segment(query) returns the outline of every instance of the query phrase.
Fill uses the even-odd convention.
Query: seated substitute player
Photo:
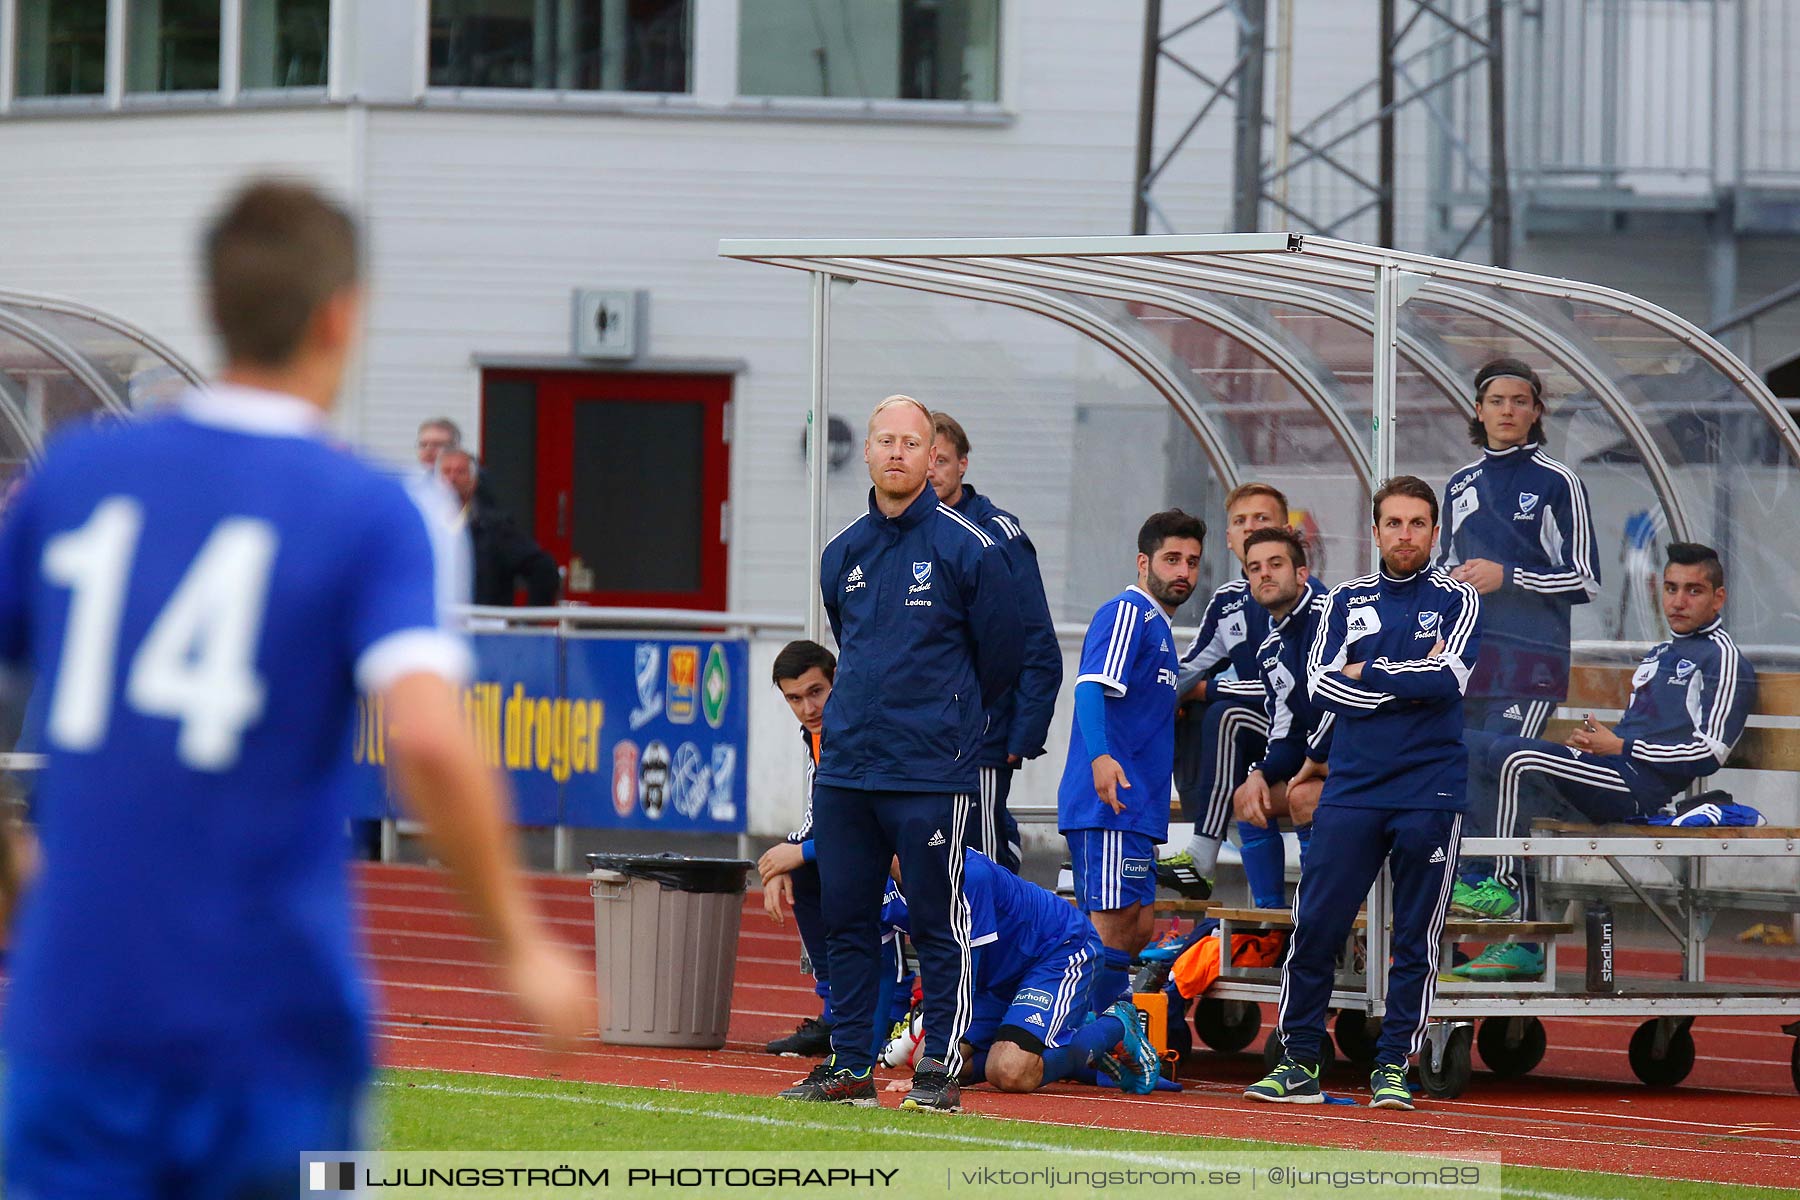
[[[1138,533],[1137,582],[1101,606],[1086,632],[1075,690],[1075,715],[1068,754],[1058,792],[1059,829],[1069,842],[1077,903],[1091,918],[1106,949],[1093,992],[1093,1011],[1104,1011],[1127,993],[1131,959],[1147,942],[1153,927],[1155,889],[1154,848],[1167,838],[1172,767],[1177,666],[1170,616],[1194,591],[1206,527],[1199,518],[1174,508],[1148,517]]]
[[[1614,729],[1597,724],[1590,713],[1565,746],[1539,739],[1494,736],[1471,731],[1470,836],[1527,837],[1535,817],[1575,815],[1596,822],[1624,822],[1650,815],[1695,781],[1720,770],[1742,732],[1755,694],[1756,674],[1723,627],[1721,614],[1726,601],[1725,575],[1716,551],[1698,543],[1671,543],[1661,591],[1665,616],[1674,637],[1654,647],[1635,670],[1630,705]],[[1497,892],[1503,901],[1483,911],[1529,919],[1537,912],[1533,873],[1525,860],[1515,856],[1464,862],[1485,877],[1483,891]],[[1481,955],[1454,969],[1459,977],[1502,979],[1540,978],[1545,968],[1541,947],[1531,943],[1492,943]]]
[[[394,778],[495,942],[504,976],[532,1021],[567,1039],[591,1028],[592,987],[543,930],[518,879],[504,795],[465,728],[460,686],[471,668],[467,644],[440,625],[439,567],[427,523],[397,480],[337,447],[326,422],[362,322],[357,232],[348,214],[303,185],[263,181],[241,190],[208,229],[203,259],[208,310],[226,361],[219,381],[142,420],[62,431],[0,525],[0,659],[31,670],[44,694],[46,763],[37,788],[43,867],[20,913],[6,1008],[5,1192],[18,1198],[251,1197],[291,1195],[302,1151],[354,1149],[371,1058],[367,991],[358,974],[345,833],[359,689],[383,705]]]
[[[1233,796],[1238,819],[1258,828],[1273,828],[1277,817],[1288,817],[1300,838],[1303,869],[1311,835],[1311,819],[1324,783],[1320,766],[1326,759],[1334,715],[1314,704],[1306,686],[1306,660],[1325,607],[1325,596],[1308,588],[1310,580],[1304,547],[1296,533],[1286,528],[1264,528],[1251,533],[1245,540],[1245,571],[1254,599],[1271,615],[1271,628],[1258,649],[1259,675],[1265,690],[1265,711],[1269,732],[1265,751]],[[1310,761],[1315,766],[1299,784],[1293,781]]]
[[[822,1005],[821,1015],[803,1020],[794,1033],[766,1044],[767,1053],[796,1057],[823,1057],[829,1054],[833,1015],[831,1010],[828,965],[812,828],[812,783],[819,757],[824,705],[831,692],[836,666],[836,656],[818,643],[803,639],[787,643],[773,660],[772,681],[799,722],[805,753],[806,806],[799,827],[763,854],[756,865],[764,888],[764,908],[778,924],[782,921],[784,904],[792,911]]]
[[[1086,917],[1052,892],[1012,874],[975,849],[966,850],[962,892],[968,906],[972,953],[973,1017],[964,1035],[962,1083],[987,1082],[1004,1092],[1029,1092],[1062,1079],[1093,1083],[1095,1069],[1117,1079],[1122,1090],[1140,1095],[1153,1092],[1161,1068],[1157,1052],[1144,1032],[1140,1013],[1129,999],[1118,999],[1093,1021],[1087,1021],[1091,992],[1104,954],[1099,935]],[[903,935],[911,932],[901,879],[884,897],[883,925]]]
[[[1267,728],[1256,654],[1270,627],[1269,613],[1256,599],[1247,579],[1241,574],[1212,593],[1195,638],[1183,655],[1179,685],[1184,706],[1176,727],[1176,784],[1184,819],[1193,822],[1193,833],[1185,849],[1157,862],[1160,882],[1188,897],[1204,899],[1211,895],[1216,862],[1232,812],[1232,796],[1249,768],[1264,752]],[[1247,536],[1256,530],[1287,527],[1289,508],[1285,494],[1268,483],[1250,481],[1235,488],[1226,498],[1227,546],[1242,566]],[[1256,905],[1274,907],[1283,903],[1284,850],[1278,829],[1246,823],[1239,825],[1246,878]],[[1325,589],[1315,581],[1307,582],[1308,593],[1322,597]]]
[[[1320,1104],[1319,1071],[1335,962],[1363,900],[1385,863],[1393,881],[1392,949],[1387,1006],[1370,1081],[1372,1107],[1412,1109],[1406,1066],[1422,1042],[1435,989],[1437,948],[1446,912],[1463,811],[1467,755],[1462,739],[1462,690],[1479,650],[1479,598],[1473,588],[1428,565],[1438,518],[1437,500],[1428,483],[1403,475],[1387,481],[1372,498],[1380,571],[1332,588],[1308,657],[1308,684],[1315,704],[1336,714],[1328,774],[1316,812],[1308,862],[1297,890],[1293,936],[1283,967],[1278,1030],[1284,1050],[1275,1070],[1244,1093],[1250,1100]]]

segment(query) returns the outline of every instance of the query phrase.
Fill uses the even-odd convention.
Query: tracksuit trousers
[[[814,835],[828,948],[832,1006],[837,1019],[831,1036],[836,1065],[858,1071],[872,1066],[877,1025],[887,1014],[878,1012],[883,965],[880,914],[891,858],[898,855],[923,985],[925,1039],[922,1055],[945,1063],[953,1078],[961,1067],[960,1044],[973,1013],[970,915],[962,894],[963,851],[972,803],[968,794],[869,791],[818,783],[813,791]]]
[[[1470,729],[1463,734],[1469,750],[1468,794],[1470,803],[1468,837],[1529,837],[1533,820],[1542,817],[1610,823],[1625,822],[1654,812],[1669,800],[1668,788],[1639,769],[1628,756],[1597,756],[1551,741],[1522,737],[1497,737]],[[1533,920],[1537,914],[1536,873],[1529,860],[1515,855],[1490,859],[1468,859],[1460,866],[1461,877],[1472,883],[1491,875],[1519,898],[1518,917]]]
[[[1393,921],[1386,1013],[1382,1021],[1376,1061],[1382,1064],[1405,1064],[1422,1043],[1436,982],[1436,959],[1453,883],[1462,814],[1447,810],[1370,808],[1324,804],[1315,813],[1311,843],[1296,893],[1294,930],[1283,966],[1277,1026],[1287,1057],[1305,1065],[1317,1065],[1323,1058],[1326,1016],[1338,953],[1343,949],[1357,913],[1384,864],[1389,868],[1393,892]],[[1367,970],[1381,970],[1381,963],[1370,961]]]

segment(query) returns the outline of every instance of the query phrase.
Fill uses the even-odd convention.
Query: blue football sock
[[[1313,823],[1309,822],[1304,825],[1295,827],[1295,832],[1299,842],[1301,868],[1304,869],[1313,830]]]
[[[1274,824],[1259,828],[1246,822],[1238,822],[1243,866],[1255,906],[1267,908],[1281,907],[1285,903],[1284,886],[1285,855],[1279,828]]]
[[[989,1051],[985,1049],[978,1052],[971,1058],[966,1061],[963,1073],[963,1079],[968,1082],[978,1084],[986,1081],[986,1067],[989,1055]]]
[[[1076,1077],[1077,1073],[1086,1068],[1090,1057],[1109,1051],[1122,1040],[1124,1031],[1120,1020],[1116,1017],[1102,1016],[1079,1030],[1065,1046],[1045,1049],[1043,1056],[1045,1083]]]
[[[1096,975],[1091,995],[1094,1013],[1102,1013],[1114,1003],[1129,996],[1131,955],[1124,950],[1106,947],[1103,952],[1103,963]]]

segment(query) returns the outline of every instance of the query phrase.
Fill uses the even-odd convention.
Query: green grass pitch
[[[1296,1149],[1290,1146],[1012,1121],[969,1113],[952,1117],[820,1106],[798,1111],[793,1104],[762,1098],[427,1071],[393,1070],[382,1073],[375,1091],[379,1146],[389,1150],[627,1151],[932,1150],[967,1152],[1010,1150],[1082,1151],[1124,1159],[1147,1152],[1182,1153]],[[1794,1197],[1793,1191],[1560,1170],[1505,1166],[1505,1194],[1532,1200],[1686,1200],[1696,1198]]]

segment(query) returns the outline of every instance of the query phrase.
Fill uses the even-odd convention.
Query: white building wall
[[[355,187],[349,111],[339,108],[298,109],[0,118],[0,286],[66,296],[117,314],[162,339],[199,366],[211,367],[214,360],[199,297],[197,245],[206,219],[226,191],[248,173],[291,172],[349,197]]]
[[[1018,27],[1017,75],[1008,91],[1018,115],[999,125],[376,109],[368,113],[366,167],[375,288],[359,438],[382,454],[404,456],[419,420],[442,411],[473,429],[480,378],[470,356],[567,353],[570,291],[577,286],[642,287],[651,291],[648,352],[654,357],[743,359],[734,397],[732,603],[744,611],[800,611],[804,605],[805,505],[801,443],[808,400],[808,285],[803,274],[717,258],[720,237],[895,236],[1106,233],[1128,222],[1136,97],[1137,27],[1071,0],[1035,4]],[[965,350],[943,344],[906,355],[903,370],[889,358],[837,378],[839,411],[854,425],[881,394],[912,389],[930,403],[947,404],[949,377],[979,367]],[[1075,340],[1061,335],[1063,359],[1033,363],[1038,380],[1067,379]],[[1017,379],[1019,362],[995,363],[997,379]],[[850,470],[844,496],[858,503],[863,486]]]

